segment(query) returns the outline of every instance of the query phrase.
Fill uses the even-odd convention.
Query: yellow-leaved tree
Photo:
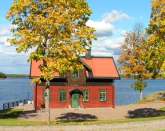
[[[149,72],[147,67],[148,65],[148,56],[147,58],[148,53],[148,49],[146,46],[146,41],[147,37],[143,28],[141,24],[136,24],[134,28],[135,29],[131,31],[126,33],[124,42],[123,43],[121,49],[121,54],[118,60],[121,66],[120,68],[123,75],[127,78],[131,78],[135,80],[135,81],[132,85],[133,88],[140,93],[140,100],[144,99],[143,98],[143,92],[146,86],[147,86],[145,80],[151,77],[152,73]]]
[[[164,63],[165,61],[165,0],[152,0],[152,11],[149,26],[147,29],[148,34],[149,34],[147,42],[148,53],[147,58],[148,56],[148,69],[152,74],[152,78],[157,78],[164,77],[165,69]]]
[[[43,78],[46,82],[45,86],[49,93],[49,81],[54,78],[54,74],[57,72],[62,73],[62,74],[67,72],[81,69],[83,67],[79,61],[81,55],[87,52],[87,49],[91,47],[91,42],[95,37],[93,28],[87,26],[86,24],[92,12],[87,3],[86,0],[14,0],[7,14],[7,19],[11,21],[13,27],[11,31],[12,33],[12,38],[8,40],[10,41],[11,45],[16,46],[18,52],[27,52],[31,50],[29,58],[29,61],[42,61],[42,65],[40,66],[41,74],[40,78],[36,80],[38,81]]]

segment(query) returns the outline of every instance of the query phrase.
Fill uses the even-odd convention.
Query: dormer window
[[[79,72],[77,71],[72,73],[72,78],[74,79],[78,79],[79,77]]]

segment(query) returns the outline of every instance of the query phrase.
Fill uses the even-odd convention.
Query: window
[[[79,78],[79,72],[77,71],[72,73],[72,78],[77,79],[75,78]]]
[[[101,102],[102,102],[106,101],[107,97],[106,99],[106,90],[100,90],[100,98],[99,98]]]
[[[60,93],[59,99],[61,103],[62,102],[66,101],[66,91],[65,90],[61,90]]]
[[[83,101],[85,102],[89,101],[89,91],[88,90],[84,90],[83,93]]]

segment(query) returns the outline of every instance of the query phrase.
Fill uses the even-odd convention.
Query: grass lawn
[[[0,126],[40,126],[48,124],[46,123],[48,122],[36,121],[30,121],[26,120],[12,119],[0,119]]]
[[[112,120],[97,120],[81,121],[59,121],[61,122],[55,121],[50,124],[55,125],[93,125],[98,124],[96,125],[101,124],[114,124],[121,123],[136,122],[142,122],[147,121],[158,120],[165,119],[165,116],[159,116],[161,117],[156,117],[140,118],[132,118],[134,119],[128,118],[124,119]]]
[[[32,121],[22,120],[17,119],[19,115],[23,113],[23,110],[19,109],[6,109],[8,110],[4,110],[0,111],[0,125],[3,126],[21,126],[36,125],[40,125],[45,124],[46,126],[46,122],[36,121],[37,122]]]
[[[142,118],[129,119],[115,120],[97,120],[81,121],[59,121],[61,122],[55,121],[51,121],[51,124],[49,125],[54,125],[58,126],[63,125],[88,125],[109,124],[121,123],[134,122],[142,122],[147,121],[158,120],[165,119],[165,116],[160,116],[162,117],[158,117]],[[47,121],[30,121],[26,120],[14,119],[0,119],[0,126],[42,126],[47,125]]]
[[[63,125],[84,125],[107,124],[123,123],[132,122],[142,122],[147,121],[158,120],[165,119],[165,116],[160,116],[158,117],[139,118],[130,118],[115,120],[90,120],[84,121],[80,120],[76,121],[77,120],[73,121],[74,120],[70,121],[65,120],[55,121],[51,121],[51,124],[49,125],[54,125],[58,126]],[[12,109],[7,109],[9,110],[0,111],[0,126],[39,126],[46,125],[49,123],[46,121],[35,121],[25,120],[17,119],[17,117],[24,111],[20,110]],[[165,108],[161,108],[161,110],[165,110]]]
[[[165,107],[163,107],[159,109],[162,111],[165,111]]]
[[[16,118],[22,113],[24,112],[22,110],[14,109],[7,109],[5,110],[1,110],[0,113],[0,119],[5,119],[12,118]]]

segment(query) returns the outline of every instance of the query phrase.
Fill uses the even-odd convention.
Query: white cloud
[[[8,46],[4,44],[0,44],[0,62],[1,60],[0,65],[0,72],[9,73],[29,73],[29,67],[30,67],[28,62],[27,61],[27,56],[26,54],[20,53],[18,54],[15,49],[16,48],[12,46]]]
[[[103,20],[105,23],[113,23],[120,20],[127,20],[131,18],[125,13],[120,11],[114,10],[112,11],[111,12],[104,15]]]
[[[117,55],[119,55],[120,49],[119,49],[123,40],[124,40],[123,35],[126,31],[124,29],[120,29],[120,28],[115,26],[116,22],[120,21],[129,20],[130,18],[131,17],[127,14],[123,12],[115,10],[112,11],[104,15],[101,20],[98,21],[90,20],[87,22],[87,25],[96,29],[96,32],[97,40],[93,42],[92,53],[92,55],[109,56],[114,56],[117,58],[116,54]]]
[[[8,37],[9,36],[5,36],[1,37],[0,35],[0,44],[9,45],[11,44],[7,41]]]
[[[7,29],[3,28],[2,30],[1,28],[0,35],[1,36],[5,36],[9,34],[9,31],[7,27]]]
[[[14,47],[12,47],[5,45],[0,45],[0,54],[9,55],[17,55],[17,54]]]
[[[95,21],[89,20],[87,23],[87,25],[96,29],[96,35],[99,37],[103,36],[107,36],[112,35],[112,33],[114,30],[114,26],[110,23],[106,23],[103,21]]]
[[[120,37],[114,38],[110,38],[104,37],[98,38],[98,40],[93,42],[92,53],[94,55],[98,55],[105,56],[103,55],[110,56],[119,55],[120,53],[120,47],[122,42],[124,38],[122,36]]]
[[[8,41],[7,40],[10,36],[10,26],[0,26],[0,44],[9,45],[10,45]]]
[[[97,21],[89,20],[87,23],[87,25],[96,29],[96,34],[98,37],[107,36],[111,36],[115,30],[115,28],[113,24],[115,23],[113,22],[117,22],[121,20],[127,20],[131,18],[127,15],[127,14],[120,11],[114,10],[112,12],[108,13],[105,15],[104,16],[102,19],[103,20]]]
[[[28,62],[27,61],[27,54],[21,53],[18,54],[16,51],[16,48],[14,46],[10,46],[10,44],[7,40],[10,36],[10,26],[0,26],[0,62],[1,60],[0,65],[0,72],[3,71],[1,72],[8,73],[29,73],[29,67],[30,67]]]
[[[0,72],[9,73],[19,73],[17,74],[21,73],[26,74],[24,73],[29,73],[29,68],[30,66],[26,59],[25,55],[16,55],[4,54],[0,53],[0,62],[1,60],[0,65]]]

